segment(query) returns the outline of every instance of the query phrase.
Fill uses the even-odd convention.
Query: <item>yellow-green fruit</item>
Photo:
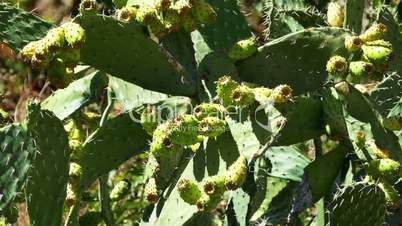
[[[181,17],[181,22],[183,29],[187,32],[191,32],[197,29],[197,25],[198,25],[196,20],[195,20],[191,14],[188,14]]]
[[[109,195],[110,199],[114,201],[118,200],[122,198],[129,193],[131,185],[131,184],[129,181],[123,180],[115,184],[115,185]]]
[[[153,203],[154,203],[158,202],[159,198],[158,190],[157,187],[155,178],[150,178],[145,187],[145,189],[144,194],[148,202]]]
[[[207,212],[213,210],[217,205],[221,199],[221,197],[219,196],[211,196],[205,193],[202,193],[196,204],[199,211],[200,212]]]
[[[55,51],[63,47],[65,43],[65,38],[64,29],[60,27],[56,28],[54,28],[49,30],[47,34],[43,39],[43,41],[46,47],[47,48],[51,51]]]
[[[225,185],[228,190],[234,190],[242,186],[246,178],[248,169],[247,166],[247,160],[245,156],[239,156],[237,160],[230,166],[225,176]]]
[[[62,60],[66,67],[74,68],[79,62],[80,60],[80,49],[63,48],[57,53],[56,57],[57,57]]]
[[[167,154],[171,151],[173,147],[173,143],[171,139],[170,140],[171,132],[171,127],[172,125],[170,121],[164,123],[159,125],[154,132],[152,142],[150,146],[150,151],[155,157],[159,157],[163,156]]]
[[[330,26],[335,27],[342,27],[343,25],[344,17],[344,13],[343,8],[339,3],[335,2],[330,2],[328,5],[327,17],[327,21]]]
[[[364,58],[376,64],[379,64],[386,63],[389,61],[392,54],[392,46],[389,42],[382,40],[379,40],[370,42],[365,43],[362,47],[363,53]]]
[[[224,119],[226,111],[225,107],[219,104],[211,103],[203,103],[195,107],[194,112],[195,117],[199,120],[201,120],[206,117],[216,117],[222,119]]]
[[[394,181],[398,179],[401,175],[401,168],[400,163],[391,159],[376,159],[369,162],[367,169],[368,174],[372,175],[372,176],[385,178],[389,181]]]
[[[251,38],[239,41],[230,49],[228,54],[229,58],[235,61],[243,60],[248,58],[258,51],[257,46],[255,39],[252,36]]]
[[[118,13],[118,18],[119,20],[127,23],[130,22],[134,21],[136,18],[137,13],[138,9],[135,7],[131,6],[127,6],[122,8],[121,8]]]
[[[53,56],[53,52],[50,50],[46,44],[43,39],[39,41],[38,44],[35,49],[35,52],[31,60],[31,63],[33,59],[35,59],[40,60],[42,65],[41,66],[45,67],[49,61],[50,61]]]
[[[159,11],[160,10],[164,10],[168,9],[171,5],[172,4],[171,0],[153,0],[153,5],[155,8],[155,9]]]
[[[222,134],[226,131],[226,121],[218,118],[216,117],[206,117],[202,119],[199,124],[199,129],[198,129],[200,134],[207,137],[216,137]]]
[[[193,0],[193,5],[191,9],[191,12],[195,19],[199,22],[204,24],[208,24],[214,22],[216,19],[217,15],[213,7],[203,0]]]
[[[183,16],[189,14],[191,10],[192,6],[190,0],[178,0],[172,5],[172,9],[173,9],[181,16]]]
[[[73,48],[79,48],[84,43],[85,39],[85,31],[79,24],[72,22],[68,22],[60,26],[64,29],[65,39],[68,45],[69,46]]]
[[[254,88],[253,91],[255,98],[255,100],[261,103],[265,103],[269,101],[270,99],[271,93],[272,95],[273,90],[268,88],[262,87],[256,87],[258,88]]]
[[[85,133],[81,127],[79,127],[75,121],[75,120],[70,119],[72,120],[67,121],[64,127],[68,134],[69,145],[70,149],[73,153],[81,149],[83,143],[85,139]]]
[[[175,10],[171,9],[169,9],[165,11],[165,14],[163,18],[163,23],[165,27],[165,29],[169,31],[169,32],[173,32],[179,30],[181,21],[181,17],[179,13]]]
[[[157,110],[155,106],[147,106],[143,111],[141,115],[141,124],[144,129],[148,134],[153,135],[154,132],[157,127],[158,123],[158,114]]]
[[[293,96],[293,91],[291,87],[287,85],[280,85],[276,87],[275,87],[272,92],[270,96],[270,99],[275,103],[283,103],[287,102],[291,100]]]
[[[198,133],[198,128],[199,122],[197,118],[193,115],[186,114],[184,115],[180,115],[175,119],[174,120],[172,124],[171,136],[170,136],[172,141],[177,144],[184,145],[192,145],[202,141],[199,136]]]
[[[374,65],[371,63],[363,61],[352,61],[354,62],[350,62],[349,69],[349,71],[352,76],[359,77],[368,76],[374,72],[375,70]]]
[[[73,187],[77,187],[80,179],[81,178],[83,173],[82,168],[80,165],[74,162],[72,162],[70,163],[69,172],[69,180],[71,184]]]
[[[137,11],[136,16],[136,20],[140,23],[144,24],[145,25],[151,25],[154,21],[158,19],[157,17],[158,17],[156,9],[146,4],[143,4]]]
[[[50,83],[59,88],[63,88],[67,86],[72,80],[74,73],[72,69],[66,67],[66,66],[61,59],[54,59],[49,65],[47,72],[48,79]]]
[[[168,34],[169,30],[167,29],[165,24],[163,20],[160,16],[156,16],[149,24],[149,28],[150,32],[156,36],[156,37],[160,38]]]
[[[97,5],[95,0],[82,0],[79,6],[79,8],[80,14],[86,16],[91,15],[95,15],[97,11]]]
[[[218,96],[222,101],[224,106],[228,106],[232,104],[232,95],[234,90],[239,86],[237,82],[236,82],[229,76],[224,76],[220,78],[219,78],[217,82],[217,86],[216,91]]]
[[[326,65],[326,68],[327,72],[334,76],[343,76],[347,73],[348,69],[348,65],[347,61],[344,57],[340,56],[332,56],[328,61]]]
[[[249,106],[254,103],[255,99],[254,94],[252,89],[247,86],[243,85],[241,85],[237,87],[237,88],[233,90],[231,98],[232,98],[232,103],[233,103],[238,106]]]
[[[38,41],[34,41],[30,42],[26,45],[23,48],[20,52],[19,55],[22,60],[27,63],[30,63],[33,56],[34,56],[36,48],[39,46],[41,41],[39,39]]]
[[[196,183],[188,179],[180,179],[177,184],[177,188],[180,196],[186,203],[193,205],[195,205],[201,196],[201,192]]]
[[[386,181],[382,180],[381,179],[379,184],[378,184],[381,189],[385,194],[386,203],[388,208],[393,209],[397,209],[400,207],[401,203],[401,198],[397,190],[390,184]]]
[[[382,23],[378,23],[373,25],[362,34],[359,36],[362,41],[364,42],[368,42],[378,40],[382,38],[387,31],[387,27],[383,24]]]
[[[203,184],[203,186],[204,192],[210,196],[222,196],[225,191],[225,176],[216,175],[214,176],[208,177],[204,179]]]
[[[362,45],[363,45],[363,41],[361,40],[359,36],[348,36],[346,37],[345,38],[345,48],[350,52],[355,52],[360,50]]]
[[[69,207],[73,206],[76,202],[78,198],[77,199],[76,187],[73,187],[69,182],[67,185],[66,197],[65,202],[65,206],[69,208]]]

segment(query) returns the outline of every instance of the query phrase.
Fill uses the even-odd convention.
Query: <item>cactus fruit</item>
[[[158,113],[155,106],[147,106],[143,111],[141,115],[141,124],[144,129],[148,134],[152,135],[157,127],[158,123]]]
[[[381,179],[378,185],[384,193],[387,207],[391,209],[397,209],[400,207],[401,203],[401,198],[397,190],[390,184],[386,181],[382,180]]]
[[[65,43],[65,38],[64,29],[60,27],[58,27],[56,28],[50,29],[47,34],[44,38],[43,40],[45,47],[51,51],[54,51],[59,49],[63,47]]]
[[[371,143],[369,147],[370,147],[370,149],[378,158],[385,159],[389,159],[390,157],[390,152],[387,150],[378,148],[374,143]]]
[[[167,154],[172,150],[173,146],[174,146],[172,141],[169,137],[169,134],[163,129],[159,128],[162,126],[163,127],[167,126],[166,124],[162,124],[154,131],[152,142],[150,146],[150,152],[156,157],[161,157]]]
[[[233,60],[234,61],[238,61],[246,59],[250,57],[255,53],[257,52],[257,44],[254,37],[251,37],[251,38],[239,41],[230,49],[228,54],[229,58]]]
[[[231,98],[232,99],[232,103],[236,105],[237,106],[249,106],[253,104],[255,100],[254,94],[252,89],[245,85],[241,85],[239,86],[233,90]]]
[[[204,179],[203,184],[203,186],[204,192],[210,196],[216,197],[217,196],[221,197],[225,191],[225,176],[217,175],[209,177],[208,177]]]
[[[328,4],[327,17],[327,21],[330,26],[335,27],[341,27],[343,26],[344,16],[343,8],[339,3],[335,2],[331,2]]]
[[[198,129],[201,135],[208,137],[217,137],[222,134],[226,131],[226,122],[223,120],[216,117],[206,117],[200,121],[199,125],[199,129]]]
[[[255,100],[259,102],[260,103],[264,103],[270,100],[270,97],[273,91],[273,90],[268,88],[262,87],[256,87],[258,88],[254,88],[253,91],[255,98]]]
[[[199,137],[198,132],[198,128],[199,122],[198,120],[195,116],[187,114],[185,115],[181,115],[174,119],[172,124],[171,131],[171,135],[170,137],[173,142],[177,144],[184,145],[193,145],[203,140]]]
[[[56,59],[51,62],[50,63],[48,68],[47,69],[47,74],[49,82],[55,86],[59,88],[63,88],[67,86],[72,80],[74,73],[73,69],[66,67],[66,66],[61,59]]]
[[[35,51],[38,47],[40,44],[40,40],[36,41],[33,41],[29,43],[23,47],[19,54],[19,56],[24,62],[29,63],[30,63],[31,60],[35,53]]]
[[[125,180],[120,180],[122,181],[117,182],[110,193],[109,197],[110,197],[111,200],[116,201],[121,199],[126,195],[128,194],[130,190],[131,184],[129,181]]]
[[[211,196],[205,193],[202,193],[196,204],[199,212],[207,212],[213,210],[221,200],[221,197],[219,196]]]
[[[194,0],[192,1],[193,5],[191,9],[191,12],[195,19],[199,22],[205,24],[209,24],[215,21],[217,16],[217,15],[215,11],[212,6],[208,4],[205,0]]]
[[[399,163],[398,162],[391,159],[375,159],[377,160],[373,160],[368,163],[367,171],[369,175],[376,177],[381,177],[385,178],[390,181],[394,181],[398,179],[401,175],[401,167]]]
[[[75,120],[68,120],[64,126],[64,127],[68,135],[70,151],[75,152],[81,148],[84,141],[85,137],[84,131],[78,126]]]
[[[85,31],[79,24],[72,22],[68,22],[60,26],[64,29],[65,39],[69,47],[76,48],[78,48],[84,43],[85,39]]]
[[[366,77],[373,73],[375,69],[373,64],[368,62],[362,61],[351,61],[349,67],[349,71],[352,76],[359,78]]]
[[[158,14],[153,20],[149,22],[148,26],[151,33],[155,35],[156,37],[161,38],[168,34],[169,30],[163,20]]]
[[[126,6],[122,8],[121,8],[118,13],[118,19],[123,22],[127,22],[126,23],[134,21],[136,18],[138,8],[131,6]]]
[[[293,91],[291,87],[287,85],[280,85],[276,87],[275,87],[272,92],[270,96],[270,99],[275,103],[283,103],[287,102],[291,100],[293,96]]]
[[[76,187],[75,187],[69,183],[67,185],[66,198],[64,203],[66,207],[70,207],[74,205],[78,199],[76,191]]]
[[[234,90],[238,87],[238,83],[233,80],[232,79],[230,76],[223,76],[218,79],[217,84],[216,91],[218,96],[222,101],[224,106],[228,106],[232,104],[232,94]]]
[[[82,171],[82,167],[78,164],[74,162],[72,162],[70,163],[69,174],[69,181],[72,186],[75,187],[78,185],[79,181],[82,176],[83,172]]]
[[[378,41],[367,42],[362,46],[363,54],[364,57],[372,62],[377,64],[380,63],[384,63],[388,62],[391,56],[392,52],[392,47],[390,43],[386,41],[382,40],[376,40]]]
[[[136,14],[136,20],[140,23],[144,24],[145,25],[151,25],[157,18],[158,17],[156,9],[151,7],[151,6],[144,4],[139,7]]]
[[[150,178],[145,187],[144,194],[146,198],[149,203],[157,203],[159,199],[159,196],[157,187],[155,178]]]
[[[157,10],[160,11],[158,10],[163,10],[168,9],[171,5],[171,0],[150,0],[153,1],[151,5]]]
[[[193,205],[195,205],[201,196],[201,192],[197,185],[197,184],[190,180],[181,178],[183,179],[178,180],[177,187],[180,197],[187,203]]]
[[[180,16],[188,15],[191,11],[192,5],[190,1],[191,0],[178,0],[172,5],[172,9],[176,11]]]
[[[91,15],[95,15],[97,11],[97,7],[96,2],[95,0],[84,0],[80,2],[79,8],[80,14],[86,16]]]
[[[178,11],[171,9],[168,10],[167,9],[163,18],[162,22],[164,26],[167,31],[172,32],[179,30],[179,29],[181,25],[181,16],[178,12]]]
[[[82,226],[91,226],[98,225],[102,222],[103,216],[101,212],[93,211],[89,211],[87,212],[79,218],[79,225]]]
[[[378,24],[373,25],[362,34],[359,36],[360,38],[364,43],[373,41],[381,39],[387,31],[387,27],[383,24],[382,23],[378,23]]]
[[[360,50],[362,45],[363,45],[363,41],[361,40],[359,36],[346,36],[345,39],[345,48],[350,52],[355,52]]]
[[[201,120],[205,118],[206,117],[216,117],[221,119],[225,119],[224,118],[226,111],[225,107],[219,104],[211,103],[202,103],[194,108],[194,113],[193,113],[198,120]]]
[[[332,56],[328,61],[326,65],[326,71],[332,75],[335,76],[343,76],[347,73],[348,69],[348,64],[345,58],[341,56]]]
[[[234,190],[240,187],[241,187],[245,180],[247,175],[247,169],[248,171],[247,164],[247,160],[245,156],[239,156],[237,160],[230,166],[225,176],[225,185],[228,190]]]

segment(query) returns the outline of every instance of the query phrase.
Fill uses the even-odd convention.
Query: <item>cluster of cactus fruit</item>
[[[78,17],[58,27],[11,5],[0,4],[0,41],[19,53],[20,58],[35,70],[47,71],[47,79],[59,89],[40,103],[28,101],[26,119],[0,128],[0,216],[8,223],[14,223],[18,217],[17,203],[26,202],[30,225],[37,226],[114,225],[154,225],[158,226],[173,225],[264,225],[369,226],[401,224],[401,213],[396,212],[401,206],[402,154],[402,39],[395,6],[382,4],[370,5],[365,19],[365,1],[345,0],[344,6],[334,1],[327,4],[299,1],[262,0],[265,30],[262,34],[249,27],[241,9],[247,9],[249,1],[225,0],[114,0],[110,6],[91,0],[81,0]],[[127,161],[140,156],[148,161],[138,183],[120,173],[127,170]],[[130,221],[125,214],[137,205],[127,204],[139,187],[139,193],[148,206],[142,210],[144,217]],[[108,15],[99,14],[101,7],[112,7],[105,11]]]

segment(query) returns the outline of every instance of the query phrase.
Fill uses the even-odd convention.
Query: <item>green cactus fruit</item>
[[[201,192],[196,183],[191,180],[182,178],[182,179],[179,180],[177,184],[177,188],[180,196],[186,203],[193,205],[195,205],[201,196]]]
[[[165,11],[165,14],[163,18],[163,23],[166,30],[168,30],[168,32],[173,32],[178,31],[181,25],[181,16],[178,12],[178,11],[171,9],[169,9]]]
[[[287,85],[283,84],[285,85],[280,85],[274,88],[270,96],[270,99],[275,103],[283,103],[287,102],[291,100],[293,96],[293,91],[291,87]]]
[[[159,125],[154,132],[152,142],[150,146],[150,152],[156,157],[161,157],[169,153],[173,148],[173,143],[170,137],[171,135],[171,131],[172,123],[173,122],[169,121]]]
[[[359,36],[346,36],[345,39],[345,48],[350,52],[355,52],[360,50],[362,45],[363,45],[363,41],[361,40]]]
[[[397,117],[390,117],[388,118],[384,118],[382,122],[384,128],[388,129],[392,131],[397,131],[402,130],[402,117],[398,119]]]
[[[65,206],[68,208],[74,205],[78,200],[76,190],[77,188],[72,185],[69,183],[68,182],[67,187],[65,202]]]
[[[48,49],[51,51],[55,51],[63,47],[65,43],[65,38],[64,29],[60,27],[55,28],[51,29],[50,29],[46,35],[43,39],[43,41],[47,49]]]
[[[93,226],[98,225],[102,222],[103,216],[104,215],[100,212],[94,211],[89,211],[84,214],[85,215],[80,216],[78,222],[79,220],[79,226]]]
[[[202,103],[194,108],[194,113],[193,113],[198,120],[201,120],[206,117],[216,117],[222,119],[224,119],[226,111],[225,107],[219,104],[211,103]]]
[[[80,59],[80,49],[63,48],[57,53],[56,57],[57,57],[62,60],[66,67],[73,68],[79,63]]]
[[[216,19],[217,15],[215,11],[212,6],[203,0],[193,0],[192,3],[193,5],[191,9],[191,12],[195,19],[199,22],[204,24],[208,24],[214,22]]]
[[[171,0],[150,0],[153,1],[152,4],[152,5],[157,11],[164,10],[168,9],[171,5]]]
[[[391,184],[384,180],[380,180],[379,184],[378,185],[384,193],[385,195],[386,204],[389,209],[399,209],[399,208],[401,204],[401,198],[398,192]]]
[[[217,196],[221,197],[225,191],[225,176],[216,175],[214,176],[208,177],[204,179],[203,184],[203,186],[204,192],[210,196]]]
[[[374,159],[376,160],[372,160],[368,163],[367,170],[368,174],[374,176],[374,177],[378,177],[385,178],[390,181],[395,181],[400,177],[401,173],[401,168],[400,163],[391,159]]]
[[[157,127],[158,123],[158,114],[157,110],[155,106],[147,106],[143,111],[141,115],[140,123],[144,129],[148,134],[153,135],[153,134]]]
[[[349,71],[352,76],[360,78],[362,77],[366,77],[374,73],[375,69],[373,64],[368,62],[362,61],[351,61],[349,67]]]
[[[253,104],[255,100],[255,97],[252,89],[245,85],[240,85],[235,89],[233,90],[231,98],[233,103],[238,106],[249,106]]]
[[[34,56],[36,48],[39,46],[41,41],[39,39],[38,41],[34,41],[30,42],[22,48],[22,49],[19,54],[20,59],[27,63],[30,63],[33,56]]]
[[[96,15],[97,11],[97,5],[95,0],[82,0],[79,6],[79,11],[81,15],[86,16],[92,15]]]
[[[221,99],[224,106],[228,106],[232,104],[232,94],[235,89],[239,86],[237,82],[236,82],[229,76],[223,76],[218,79],[217,84],[216,91],[219,98]]]
[[[369,149],[379,158],[384,159],[389,159],[390,157],[390,151],[385,149],[378,148],[376,144],[374,143],[370,143]]]
[[[80,165],[74,162],[72,162],[70,163],[69,174],[69,181],[72,187],[72,188],[76,188],[78,185],[79,181],[82,176],[83,173],[82,168]]]
[[[326,65],[326,71],[332,75],[335,76],[343,76],[347,73],[348,69],[348,65],[347,61],[344,57],[340,56],[332,56],[328,61]]]
[[[335,27],[341,27],[343,26],[344,16],[343,6],[336,2],[331,2],[328,4],[327,17],[327,21],[330,26]]]
[[[142,24],[146,25],[150,25],[156,20],[158,20],[157,16],[158,17],[156,9],[146,4],[144,4],[139,7],[136,14],[136,21]]]
[[[239,41],[240,42],[235,43],[235,45],[230,49],[228,54],[229,58],[233,60],[234,61],[238,61],[246,59],[250,57],[255,53],[257,52],[257,44],[253,36],[251,38]]]
[[[181,23],[184,30],[184,31],[189,32],[191,32],[197,29],[198,25],[197,22],[191,14],[188,14],[181,17]]]
[[[181,16],[188,15],[191,11],[192,5],[190,1],[191,0],[177,0],[171,7]]]
[[[110,195],[109,196],[111,200],[116,201],[121,199],[129,193],[131,187],[131,183],[129,181],[125,180],[120,180],[122,181],[117,182],[110,193]]]
[[[270,99],[271,93],[272,95],[273,90],[265,87],[256,87],[258,88],[254,88],[253,91],[255,98],[255,100],[259,102],[260,103],[265,103],[269,101]]]
[[[373,41],[381,39],[387,31],[387,26],[381,23],[379,23],[373,25],[362,34],[359,36],[360,38],[364,43]]]
[[[52,58],[53,57],[53,53],[47,46],[43,39],[42,40],[41,39],[36,47],[35,52],[31,60],[32,65],[35,66],[37,65],[41,67],[46,67],[46,66]],[[37,60],[37,63],[34,62],[34,60]]]
[[[221,201],[221,197],[219,196],[211,196],[205,193],[202,193],[196,204],[199,212],[208,212],[216,208],[217,204]]]
[[[63,61],[60,59],[55,59],[50,63],[48,68],[47,70],[47,74],[49,82],[58,88],[63,88],[67,86],[72,80],[74,73],[73,69],[69,68],[67,68]]]
[[[386,41],[381,40],[377,40],[377,41],[368,42],[363,45],[362,47],[363,53],[363,57],[376,64],[387,63],[390,59],[392,52],[392,47],[390,43]]]
[[[77,125],[76,121],[71,119],[71,120],[66,121],[66,125],[65,123],[64,128],[65,129],[68,135],[70,151],[75,152],[81,148],[86,136],[85,137],[85,133],[82,128],[81,128]]]
[[[68,45],[69,46],[73,48],[80,48],[81,46],[85,41],[85,31],[79,24],[72,22],[68,22],[60,26],[64,29],[65,39]]]
[[[245,156],[239,156],[237,160],[230,166],[225,176],[225,185],[228,190],[234,190],[242,186],[246,178],[248,169],[247,166],[247,160]]]
[[[137,11],[138,11],[137,7],[130,6],[126,6],[122,8],[118,11],[118,20],[128,23],[134,21],[136,19]]]
[[[150,22],[148,27],[149,27],[150,32],[156,36],[156,37],[161,38],[170,32],[169,31],[166,26],[164,22],[164,21],[160,16],[156,16],[155,19],[154,19]]]
[[[226,121],[216,117],[206,117],[200,121],[199,125],[199,129],[198,129],[200,134],[207,137],[217,137],[224,133],[226,130]]]
[[[180,115],[175,119],[173,121],[172,126],[171,139],[174,143],[182,145],[192,145],[202,141],[199,136],[198,133],[199,120],[193,115],[186,114],[184,115]]]
[[[17,206],[15,204],[11,204],[6,208],[1,211],[1,215],[3,215],[5,219],[5,223],[14,225],[13,224],[17,223],[17,221],[19,216],[19,212]]]
[[[146,198],[149,203],[157,203],[159,199],[159,196],[157,187],[155,178],[150,178],[145,187],[144,194]]]

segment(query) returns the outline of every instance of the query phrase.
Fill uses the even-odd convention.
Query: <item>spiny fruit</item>
[[[148,202],[153,203],[154,203],[158,202],[159,198],[158,190],[157,187],[155,178],[150,178],[145,187],[145,189],[144,194]]]
[[[376,160],[371,160],[368,165],[367,170],[368,174],[369,174],[376,177],[381,177],[385,178],[390,181],[394,181],[398,179],[401,175],[401,166],[398,162],[391,159],[374,159]]]
[[[62,60],[66,67],[74,68],[79,62],[80,60],[80,49],[63,48],[57,53],[56,57],[57,57]]]
[[[69,143],[69,146],[72,152],[76,152],[75,151],[80,149],[85,138],[85,134],[82,128],[75,120],[72,119],[65,122],[67,123],[64,126],[65,130],[67,131]]]
[[[170,32],[178,31],[181,25],[181,16],[178,12],[178,11],[171,9],[169,9],[165,11],[165,14],[162,21],[165,27],[165,29],[169,31]]]
[[[243,60],[248,58],[252,56],[253,54],[257,52],[257,45],[255,40],[254,37],[251,37],[251,38],[239,41],[230,49],[228,54],[229,58],[235,61]]]
[[[122,180],[117,183],[116,184],[113,188],[109,195],[110,199],[114,201],[118,200],[122,198],[129,193],[131,185],[132,184],[128,181],[126,180]]]
[[[68,22],[60,26],[64,29],[65,39],[68,45],[69,46],[73,48],[78,48],[84,43],[85,39],[85,31],[79,24],[72,22]]]
[[[375,69],[373,64],[368,62],[362,61],[351,61],[349,67],[349,71],[352,76],[359,77],[367,76],[373,73]]]
[[[148,134],[153,135],[154,132],[157,127],[158,121],[158,114],[157,110],[155,106],[147,106],[143,111],[141,115],[140,123],[144,129]]]
[[[291,100],[293,96],[293,91],[291,87],[287,85],[279,85],[273,89],[271,96],[270,94],[270,99],[275,103],[283,103],[287,102]]]
[[[378,185],[384,193],[386,202],[388,208],[393,209],[397,209],[400,207],[401,203],[401,198],[397,190],[390,184],[386,181],[381,179]]]
[[[188,15],[190,13],[192,6],[190,0],[178,0],[172,5],[172,9],[173,9],[181,16]]]
[[[207,137],[217,137],[226,131],[226,122],[223,120],[216,117],[206,117],[202,119],[199,124],[199,129],[198,129],[200,134]]]
[[[171,123],[170,121],[162,124],[157,127],[153,134],[153,137],[152,142],[150,146],[150,152],[156,157],[161,157],[169,153],[172,149],[174,145],[173,144],[172,140],[170,139],[171,129]]]
[[[359,36],[362,41],[364,42],[368,42],[377,40],[382,38],[385,33],[387,32],[387,26],[381,23],[379,23],[373,25],[362,34]]]
[[[224,118],[226,110],[225,107],[219,104],[211,103],[203,103],[199,105],[194,109],[194,114],[197,119],[200,120],[201,120],[206,117],[216,117],[222,119]]]
[[[60,27],[58,27],[56,28],[50,29],[46,35],[43,39],[44,44],[50,51],[54,51],[59,49],[63,47],[65,43],[65,38],[64,29]]]
[[[211,196],[205,193],[202,193],[196,204],[199,211],[200,212],[207,212],[213,210],[217,205],[221,199],[221,197],[219,196]]]
[[[148,26],[151,33],[155,35],[156,37],[160,38],[168,34],[169,30],[163,20],[158,14],[153,20],[149,22]]]
[[[230,76],[224,76],[220,78],[219,78],[217,82],[217,84],[216,91],[218,96],[222,101],[224,106],[228,106],[232,104],[232,94],[234,90],[238,87],[238,83],[233,80]]]
[[[386,159],[390,158],[390,151],[383,149],[382,149],[378,147],[377,146],[373,141],[372,143],[370,143],[369,147],[370,149],[377,157],[382,159]]]
[[[205,0],[193,0],[192,3],[193,4],[191,10],[191,12],[195,19],[199,22],[204,24],[208,24],[214,22],[216,19],[217,15],[212,6],[208,4]]]
[[[170,139],[174,142],[174,143],[182,145],[192,145],[202,141],[198,134],[198,128],[199,122],[197,118],[193,115],[187,114],[184,115],[180,115],[176,118],[173,120]]]
[[[234,89],[231,96],[231,98],[233,103],[238,106],[249,106],[254,103],[255,99],[254,94],[252,89],[245,85],[241,85]]]
[[[344,16],[343,8],[339,3],[335,2],[331,2],[328,4],[327,17],[327,21],[330,26],[335,27],[341,27],[343,26]]]
[[[69,183],[67,185],[66,197],[65,202],[65,206],[69,208],[70,207],[74,205],[77,200],[76,188]]]
[[[186,203],[193,205],[195,205],[201,196],[201,192],[196,183],[191,180],[182,178],[182,179],[179,180],[177,184],[177,188],[180,196]]]
[[[142,4],[138,9],[136,15],[136,20],[140,23],[144,24],[145,25],[151,25],[157,18],[157,13],[156,9],[146,4]]]
[[[43,39],[39,41],[37,46],[36,47],[33,57],[31,58],[31,62],[32,66],[37,67],[46,67],[51,60],[53,56],[53,51],[52,53],[43,40]]]
[[[326,65],[326,68],[327,72],[334,76],[342,76],[346,74],[348,70],[348,65],[347,61],[344,57],[340,56],[332,56],[328,61]]]
[[[197,29],[197,25],[198,25],[196,20],[195,20],[191,14],[188,14],[181,17],[181,23],[184,30],[184,31],[189,32],[191,32]]]
[[[361,40],[359,36],[348,36],[346,37],[345,38],[345,48],[350,52],[355,52],[360,50],[362,45],[363,45],[363,41]]]
[[[204,179],[203,184],[203,188],[205,193],[211,196],[222,196],[225,191],[225,176],[216,175],[214,176],[208,177]]]
[[[67,86],[71,81],[74,74],[74,73],[73,69],[66,67],[66,66],[62,60],[57,58],[50,63],[48,68],[47,69],[47,74],[49,82],[55,86],[59,88],[63,88]]]
[[[164,10],[168,9],[171,5],[172,4],[171,0],[150,0],[150,6],[157,10],[158,11]]]
[[[269,101],[270,99],[271,93],[272,95],[273,90],[265,87],[256,87],[258,88],[254,88],[253,91],[255,98],[255,100],[259,102],[260,103],[265,103]]]
[[[95,15],[97,10],[96,7],[97,7],[96,2],[95,0],[82,0],[79,6],[79,8],[80,14],[86,16],[91,15]]]
[[[225,185],[228,190],[234,190],[240,187],[241,187],[245,180],[247,175],[247,169],[248,171],[247,164],[247,160],[245,156],[239,156],[237,160],[230,166],[225,176]]]
[[[77,186],[82,175],[83,174],[82,167],[78,164],[74,162],[72,162],[70,163],[69,172],[69,180],[72,186],[75,187]]]
[[[363,57],[376,64],[380,63],[384,63],[388,62],[391,56],[392,52],[392,46],[389,42],[382,40],[376,40],[378,41],[366,42],[362,47],[363,53]]]
[[[121,8],[118,13],[118,18],[119,20],[127,23],[130,22],[134,21],[136,19],[137,11],[138,10],[137,7],[130,6],[126,6],[122,8]]]
[[[21,59],[25,62],[30,63],[31,60],[35,53],[35,51],[38,47],[39,46],[41,41],[39,39],[38,41],[34,41],[30,42],[26,45],[23,48],[20,52],[19,55]]]

